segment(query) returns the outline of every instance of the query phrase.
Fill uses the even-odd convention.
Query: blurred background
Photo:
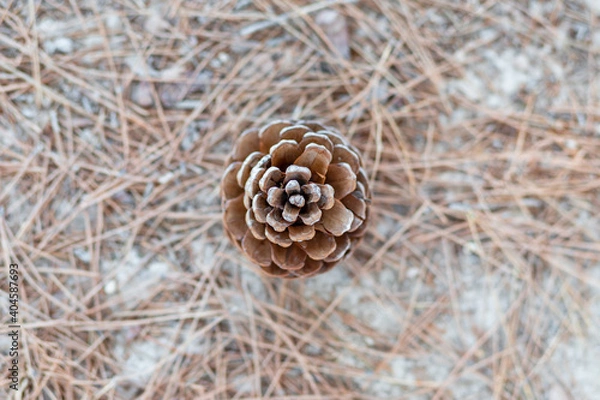
[[[10,390],[6,373],[0,379],[0,397],[38,399],[597,399],[600,394],[600,21],[600,2],[593,0],[414,0],[282,1],[2,0],[0,10],[0,259],[20,263],[21,324],[20,395]],[[218,187],[226,156],[240,131],[279,118],[313,118],[339,129],[362,151],[373,194],[371,225],[363,242],[352,257],[324,275],[298,282],[261,277],[223,235]],[[1,330],[9,324],[7,270],[0,271]],[[8,369],[10,338],[2,334],[0,370]]]

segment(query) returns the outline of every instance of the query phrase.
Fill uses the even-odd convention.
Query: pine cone
[[[261,128],[245,130],[238,139],[228,160],[221,186],[225,230],[232,241],[237,246],[268,275],[286,278],[308,277],[325,272],[349,254],[364,234],[368,220],[370,195],[367,179],[358,151],[340,134],[316,122],[302,121],[276,121]]]

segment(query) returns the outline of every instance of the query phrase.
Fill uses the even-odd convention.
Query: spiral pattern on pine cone
[[[259,129],[245,130],[238,139],[228,160],[221,185],[222,204],[224,209],[224,227],[232,242],[268,275],[286,278],[308,277],[328,271],[349,254],[364,234],[368,220],[370,196],[367,178],[358,151],[339,133],[316,122],[308,121],[275,121]]]

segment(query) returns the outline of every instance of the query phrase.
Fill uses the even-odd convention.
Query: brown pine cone
[[[351,252],[364,234],[368,221],[370,196],[367,179],[358,151],[340,134],[318,123],[309,121],[276,121],[258,129],[245,130],[238,139],[228,160],[221,186],[225,230],[232,241],[268,275],[286,278],[306,277],[326,272]]]

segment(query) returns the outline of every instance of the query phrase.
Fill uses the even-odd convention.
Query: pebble
[[[106,294],[110,295],[115,293],[117,288],[117,284],[115,280],[111,280],[104,285],[104,290]]]
[[[315,19],[315,21],[324,31],[328,38],[339,52],[345,59],[349,59],[350,57],[349,37],[347,24],[344,16],[335,10],[327,9],[318,13]]]
[[[69,38],[64,37],[60,37],[53,40],[46,41],[43,46],[45,51],[49,54],[59,53],[68,54],[72,52],[74,48],[74,42]]]
[[[133,85],[130,95],[131,100],[135,103],[142,107],[146,108],[150,107],[154,104],[151,87],[149,82],[143,81],[137,84]]]

